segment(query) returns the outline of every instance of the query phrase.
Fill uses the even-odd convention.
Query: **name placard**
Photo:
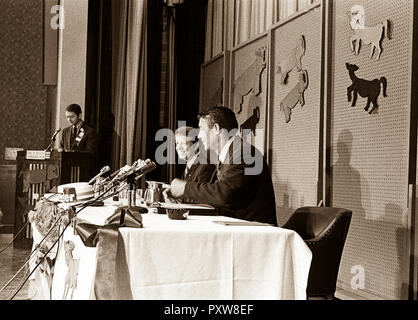
[[[48,159],[50,158],[50,154],[49,150],[48,152],[41,150],[27,150],[26,153],[26,159],[37,160],[43,160]]]
[[[5,150],[5,160],[16,160],[17,156],[17,151],[22,151],[25,149],[21,148],[14,148],[6,147]]]

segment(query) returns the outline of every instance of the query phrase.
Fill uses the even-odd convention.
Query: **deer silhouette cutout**
[[[71,290],[70,300],[72,299],[74,291],[77,286],[77,281],[79,265],[79,259],[74,259],[72,253],[75,247],[74,243],[71,241],[64,241],[65,260],[68,270],[65,280],[65,285],[62,300],[66,299],[69,292]]]
[[[346,63],[346,68],[348,69],[349,75],[352,81],[352,85],[347,88],[347,94],[348,102],[352,101],[351,105],[353,108],[356,104],[358,93],[363,98],[367,97],[367,103],[364,110],[369,112],[370,115],[376,107],[377,111],[378,106],[377,99],[380,94],[381,84],[383,85],[383,96],[387,97],[386,91],[387,85],[387,79],[384,77],[379,78],[381,79],[367,80],[356,77],[355,73],[359,68],[357,65]],[[371,104],[374,106],[369,110]]]

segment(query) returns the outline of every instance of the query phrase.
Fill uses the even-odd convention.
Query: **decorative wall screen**
[[[239,127],[247,139],[247,141],[254,145],[264,154],[265,139],[267,100],[267,84],[268,62],[268,56],[267,35],[263,35],[255,40],[247,43],[232,50],[231,55],[231,86],[229,107],[235,112],[238,121]],[[246,131],[249,135],[245,135]]]
[[[331,158],[332,165],[331,176],[331,206],[342,207],[354,211],[342,259],[337,286],[357,295],[367,298],[399,299],[406,298],[403,284],[405,272],[409,266],[406,262],[407,235],[406,222],[408,187],[409,99],[409,80],[412,22],[410,18],[411,1],[334,1],[333,15],[334,31],[333,38],[332,63]],[[351,51],[349,40],[354,33],[350,25],[349,17],[359,13],[350,11],[354,5],[361,5],[364,9],[364,26],[371,27],[390,19],[389,31],[390,39],[384,36],[381,42],[382,52],[378,60],[376,47],[374,54],[370,59],[371,47],[363,39],[357,56]],[[346,63],[358,66],[355,76],[367,80],[387,78],[387,98],[381,90],[378,100],[379,107],[370,114],[364,110],[367,100],[359,95],[354,108],[348,100],[347,88],[354,83],[350,78]],[[363,277],[364,283],[355,280],[359,275]]]
[[[320,133],[319,127],[320,91],[321,54],[321,7],[318,6],[272,30],[272,65],[270,70],[271,78],[271,97],[270,116],[272,120],[270,130],[271,163],[272,177],[275,191],[278,220],[278,225],[283,225],[295,209],[302,206],[315,206],[317,199],[317,191]],[[291,113],[286,120],[286,111],[289,106],[293,106]],[[301,106],[300,95],[301,91],[305,103]],[[300,64],[301,70],[295,65],[296,59]],[[282,84],[282,76],[286,78]],[[303,45],[305,50],[301,51]],[[304,43],[300,43],[302,38]]]

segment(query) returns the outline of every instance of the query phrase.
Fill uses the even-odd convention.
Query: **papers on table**
[[[193,209],[206,210],[212,210],[216,209],[212,206],[205,204],[195,204],[175,203],[170,203],[160,202],[159,204],[161,208],[168,209],[180,209],[189,210]]]

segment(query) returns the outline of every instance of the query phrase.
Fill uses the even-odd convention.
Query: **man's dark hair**
[[[82,112],[81,107],[77,104],[71,104],[66,107],[66,111],[70,112],[74,112],[78,117]]]
[[[219,123],[220,129],[225,129],[229,131],[233,129],[238,129],[238,124],[235,113],[229,108],[224,106],[217,106],[209,108],[205,111],[198,114],[198,119],[205,118],[208,122],[209,128],[212,128],[215,123]]]

